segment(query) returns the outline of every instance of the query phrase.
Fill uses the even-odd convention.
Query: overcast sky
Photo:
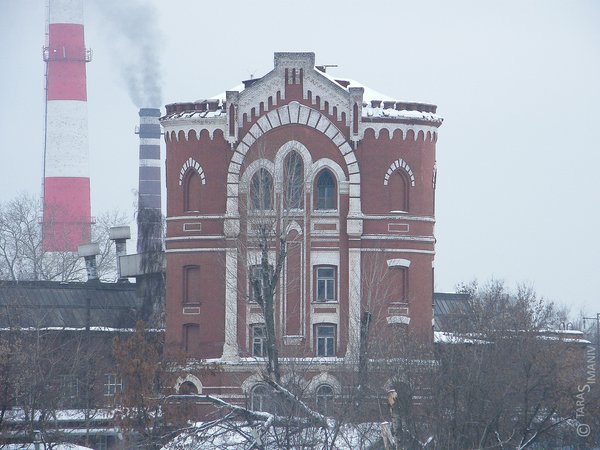
[[[129,92],[127,81],[152,72],[160,105],[210,97],[238,84],[241,80],[260,76],[272,69],[274,51],[315,51],[317,64],[338,64],[330,73],[354,79],[378,91],[401,100],[435,103],[444,119],[437,145],[438,178],[436,208],[436,291],[452,291],[460,281],[502,279],[511,284],[528,282],[547,299],[570,305],[575,314],[582,308],[590,315],[600,311],[600,200],[600,148],[598,140],[600,93],[600,1],[539,0],[471,1],[252,1],[122,1],[86,0],[86,45],[93,50],[93,60],[87,66],[90,154],[93,215],[118,207],[132,217],[136,199],[138,142],[133,130],[138,121],[139,93]],[[43,0],[0,0],[0,75],[1,179],[0,202],[24,192],[40,194],[42,177],[44,105],[42,49],[46,18]]]

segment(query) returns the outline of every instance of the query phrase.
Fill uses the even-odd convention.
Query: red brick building
[[[169,104],[162,120],[167,148],[167,260],[166,339],[168,352],[185,351],[190,358],[216,359],[228,369],[210,380],[190,375],[188,380],[204,393],[239,394],[240,384],[247,393],[254,385],[253,364],[259,364],[264,351],[261,310],[254,301],[248,280],[257,264],[258,250],[249,243],[254,217],[276,217],[286,210],[287,254],[276,296],[276,327],[283,356],[314,364],[305,381],[315,389],[324,384],[337,391],[340,384],[330,372],[337,363],[356,361],[361,314],[371,312],[378,330],[385,333],[406,327],[417,335],[433,340],[432,323],[434,240],[435,150],[437,130],[441,123],[434,105],[396,101],[349,80],[332,78],[322,67],[315,67],[314,53],[275,53],[274,69],[261,78],[250,80],[223,95],[198,102]],[[298,180],[295,194],[290,189],[292,175]],[[281,206],[293,197],[291,209]],[[366,292],[367,285],[378,294]]]

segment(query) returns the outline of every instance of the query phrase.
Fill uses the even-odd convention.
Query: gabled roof
[[[302,76],[305,99],[308,92],[327,100],[331,107],[336,107],[339,113],[345,111],[349,115],[349,104],[360,101],[360,115],[364,121],[376,122],[401,121],[425,123],[437,127],[441,125],[443,119],[436,114],[437,106],[418,102],[399,101],[392,97],[380,93],[350,78],[332,76],[326,72],[324,66],[315,66],[315,53],[276,52],[274,59],[274,69],[263,76],[246,81],[226,91],[212,97],[191,102],[169,104],[166,108],[168,113],[160,120],[164,123],[177,119],[226,120],[226,107],[228,101],[234,101],[237,106],[237,114],[249,114],[250,108],[257,108],[261,100],[266,105],[266,95],[285,90],[285,83],[282,70],[286,70],[285,80],[287,80],[287,65],[298,67],[304,71]],[[227,96],[232,92],[235,96]]]
[[[136,285],[127,283],[73,282],[67,283],[48,281],[0,281],[0,329],[15,327],[28,328],[84,329],[88,327],[96,329],[130,329],[135,327],[141,305],[141,301],[136,297]]]

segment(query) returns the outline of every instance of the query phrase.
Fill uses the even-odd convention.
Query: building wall
[[[289,150],[297,151],[304,163],[304,208],[295,215],[288,239],[288,255],[277,295],[277,328],[282,340],[281,354],[301,358],[315,356],[315,336],[317,324],[335,324],[335,359],[353,359],[357,356],[360,316],[365,310],[373,313],[373,333],[389,336],[407,328],[416,336],[432,341],[432,318],[434,235],[435,145],[440,119],[432,113],[432,105],[369,102],[362,87],[345,87],[314,68],[314,53],[277,53],[274,70],[241,91],[228,91],[222,100],[167,105],[167,115],[162,118],[167,148],[167,269],[166,332],[167,352],[184,351],[192,358],[215,358],[235,364],[252,355],[251,325],[262,322],[259,305],[248,301],[248,270],[257,251],[251,248],[248,231],[254,219],[248,219],[248,193],[251,176],[260,166],[273,173],[276,209],[281,206],[284,174],[278,168]],[[334,176],[337,190],[336,211],[315,211],[316,177],[327,167]],[[315,267],[335,267],[336,302],[316,302]]]

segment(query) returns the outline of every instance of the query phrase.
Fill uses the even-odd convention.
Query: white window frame
[[[315,352],[316,356],[321,357],[335,357],[336,353],[336,336],[337,330],[335,325],[331,324],[319,324],[315,326]],[[325,329],[329,329],[333,330],[332,335],[322,335]]]
[[[105,375],[104,392],[104,396],[113,396],[117,394],[122,392],[123,385],[122,378],[118,376],[114,373],[106,373]]]
[[[337,291],[336,287],[337,283],[337,267],[330,265],[324,265],[315,267],[315,302],[323,303],[326,302],[337,302]],[[326,270],[330,270],[333,272],[332,276],[324,276],[320,275],[320,272]],[[320,285],[322,284],[324,288],[324,292],[325,296],[322,298],[320,298]],[[332,298],[327,297],[328,287],[331,287]]]
[[[251,352],[253,357],[264,357],[267,355],[267,351],[266,326],[263,324],[253,324],[250,328]],[[260,343],[261,354],[257,354],[255,351],[255,343]],[[258,336],[255,334],[257,330],[262,330],[262,335]]]

